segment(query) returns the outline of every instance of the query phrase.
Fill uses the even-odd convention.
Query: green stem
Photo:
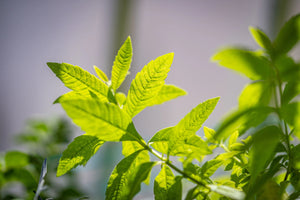
[[[156,151],[146,144],[143,144],[144,148],[154,155],[155,156],[162,161],[163,161],[170,167],[174,170],[179,173],[184,177],[189,179],[193,182],[199,185],[207,188],[210,189],[206,184],[194,178],[177,167],[173,164],[172,164],[168,158],[162,156],[160,153]]]

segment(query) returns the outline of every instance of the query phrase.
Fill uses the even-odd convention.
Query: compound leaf
[[[49,67],[56,75],[65,85],[67,87],[75,91],[84,95],[89,95],[89,91],[90,91],[96,94],[100,99],[105,101],[107,99],[107,95],[108,89],[107,85],[85,70],[77,66],[65,63],[60,64],[58,63],[49,63],[51,62],[47,63]]]
[[[68,115],[73,121],[76,124],[81,127],[81,129],[91,135],[97,136],[100,139],[106,141],[142,141],[141,136],[137,132],[132,122],[130,117],[117,106],[113,104],[92,100],[86,99],[88,100],[77,99],[79,100],[63,101],[60,102],[62,106]]]
[[[126,103],[124,109],[128,114],[129,116],[133,117],[138,114],[138,113],[149,105],[150,105],[152,101],[155,101],[155,99],[161,90],[165,83],[164,79],[165,80],[170,69],[173,60],[174,54],[170,53],[165,55],[161,56],[147,64],[136,76],[132,82],[129,90]]]
[[[163,164],[160,173],[156,176],[154,184],[154,190],[155,200],[181,200],[182,196],[182,190],[181,177],[175,177],[172,171],[167,165]]]
[[[238,72],[253,80],[256,80],[267,79],[270,73],[271,68],[270,68],[268,60],[259,53],[236,48],[228,48],[220,51],[216,54],[213,56],[212,60],[215,61],[219,62],[220,65]]]
[[[125,79],[128,73],[132,59],[132,48],[131,39],[132,38],[128,37],[118,52],[118,53],[115,58],[112,69],[111,82],[111,86],[114,91],[115,91],[118,89]]]
[[[137,164],[136,161],[139,157],[139,156],[142,151],[138,151],[124,158],[115,168],[112,173],[110,177],[106,191],[106,199],[113,200],[123,200],[132,199],[135,194],[140,190],[140,185],[148,176],[152,168],[156,163],[154,162],[145,162],[141,164]]]
[[[281,29],[279,33],[274,41],[274,44],[273,44],[278,54],[285,54],[291,50],[296,44],[299,41],[300,37],[300,15],[297,15],[293,17],[288,21],[285,24]]]
[[[63,175],[72,169],[78,166],[79,165],[86,165],[87,161],[93,156],[102,145],[105,141],[101,140],[95,136],[87,135],[89,134],[85,134],[75,138],[73,142],[69,144],[67,148],[63,153],[61,158],[60,158],[58,167],[57,172],[57,176],[59,176]]]

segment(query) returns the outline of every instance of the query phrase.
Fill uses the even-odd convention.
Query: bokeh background
[[[160,129],[174,125],[187,113],[200,102],[213,97],[220,96],[221,100],[205,125],[213,128],[222,117],[237,105],[237,99],[240,92],[248,80],[241,77],[226,69],[218,67],[216,63],[211,63],[210,58],[220,47],[231,45],[244,46],[253,49],[257,48],[248,30],[249,25],[261,28],[273,39],[277,30],[288,18],[300,12],[300,0],[294,0],[213,0],[209,1],[201,0],[180,1],[176,0],[91,0],[86,1],[78,0],[41,0],[0,0],[0,7],[0,120],[0,151],[17,148],[13,144],[13,137],[21,131],[26,119],[34,117],[39,118],[65,115],[60,106],[51,104],[57,97],[68,91],[47,66],[45,62],[65,62],[77,65],[93,73],[93,65],[96,65],[109,75],[113,61],[118,49],[130,34],[133,44],[133,61],[130,74],[121,90],[125,93],[136,73],[151,60],[161,55],[171,52],[175,53],[173,65],[166,82],[180,87],[188,91],[188,95],[159,106],[148,108],[140,114],[134,118],[134,123],[141,134],[147,139]],[[109,144],[102,147],[86,168],[77,169],[80,177],[88,177],[80,180],[90,196],[104,195],[104,188],[112,168],[120,159],[120,145]],[[152,188],[139,195],[137,199],[147,198],[152,199]],[[299,49],[292,53],[299,56]],[[79,129],[75,134],[81,134]]]

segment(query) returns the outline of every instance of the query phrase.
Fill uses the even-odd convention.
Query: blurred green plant
[[[37,191],[41,169],[44,166],[42,171],[48,175],[44,174],[43,179],[45,176],[45,185],[48,190],[43,190],[43,194],[39,198],[46,199],[45,197],[52,197],[56,199],[72,199],[80,197],[83,193],[82,189],[79,188],[75,177],[70,174],[60,179],[56,179],[55,176],[57,166],[56,165],[63,150],[74,136],[74,131],[70,124],[66,119],[60,118],[53,118],[51,119],[32,119],[26,122],[26,126],[22,132],[16,136],[15,140],[19,150],[14,150],[1,153],[0,160],[0,199],[6,200],[7,199],[34,199],[35,194],[34,191]],[[48,170],[46,170],[46,164],[42,165],[45,158],[48,158],[49,162]],[[40,189],[44,189],[42,186]],[[42,179],[40,179],[41,184]]]

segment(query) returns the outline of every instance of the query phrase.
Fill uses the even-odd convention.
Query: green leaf
[[[57,170],[57,176],[59,176],[63,175],[72,169],[78,166],[78,165],[82,165],[85,166],[88,161],[98,150],[102,145],[105,142],[94,136],[88,135],[89,134],[85,134],[75,138],[73,142],[68,145],[67,149],[63,152],[62,156],[59,161],[59,164]]]
[[[290,127],[293,131],[294,135],[300,138],[300,102],[294,102],[283,106],[282,109],[282,115],[285,120],[286,120]]]
[[[127,39],[121,47],[116,56],[115,59],[112,69],[111,82],[112,89],[115,91],[118,89],[125,79],[128,73],[128,69],[129,70],[132,58],[132,48],[131,39],[129,36]]]
[[[94,99],[92,98],[99,100],[99,98],[91,95],[94,95],[91,93],[83,95],[80,93],[73,91],[71,91],[67,93],[62,95],[54,101],[54,105],[56,103],[60,103],[60,102],[76,100],[81,99],[81,100]]]
[[[285,87],[283,92],[282,99],[282,104],[287,104],[295,97],[300,94],[300,82],[295,82],[295,81],[293,82],[288,82]]]
[[[235,144],[238,138],[239,134],[238,130],[237,132],[236,130],[235,133],[234,131],[230,137],[229,138],[228,145],[229,149],[233,144]]]
[[[172,171],[167,165],[163,164],[160,172],[155,179],[154,186],[154,190],[155,200],[181,200],[182,196],[182,190],[181,177],[175,177]]]
[[[204,188],[202,187],[197,186],[189,190],[185,198],[185,200],[210,200],[210,197],[209,199],[208,194],[210,191],[206,188]]]
[[[271,68],[270,69],[270,64],[267,59],[257,52],[248,51],[243,49],[233,48],[226,48],[228,49],[223,49],[213,56],[212,60],[214,61],[218,61],[220,65],[238,72],[253,80],[257,80],[266,79],[269,77]]]
[[[273,44],[276,50],[277,54],[285,54],[289,52],[296,44],[299,41],[300,37],[300,15],[296,15],[286,22],[286,23],[281,29],[279,33],[274,41],[274,44]]]
[[[292,153],[292,159],[293,157],[292,161],[293,167],[298,170],[300,170],[300,144],[296,145],[294,148],[293,146]]]
[[[5,161],[6,169],[17,168],[22,168],[29,164],[29,159],[28,155],[22,152],[18,151],[8,151],[5,155]]]
[[[96,66],[95,65],[93,66],[95,71],[98,76],[103,82],[108,83],[109,79],[108,81],[108,78],[104,72]]]
[[[173,85],[163,85],[163,86],[159,92],[157,96],[153,101],[149,102],[150,104],[148,106],[158,105],[176,98],[182,96],[186,95],[187,94],[186,91],[183,90]]]
[[[125,103],[124,109],[128,114],[129,116],[133,117],[153,102],[157,96],[165,83],[164,79],[165,80],[170,69],[173,60],[174,54],[170,53],[159,57],[155,60],[149,63],[137,74],[135,78],[132,82],[128,93],[127,100],[126,105]]]
[[[206,162],[205,163],[201,168],[201,175],[204,177],[209,177],[213,175],[217,169],[221,166],[223,161],[218,159],[213,159],[211,160],[210,160]]]
[[[126,102],[126,95],[123,93],[118,92],[118,94],[117,92],[115,96],[117,103],[118,101],[119,106],[122,107]]]
[[[142,151],[138,151],[125,158],[115,167],[110,177],[106,191],[106,199],[113,200],[123,200],[132,199],[136,193],[138,193],[140,189],[140,185],[148,176],[152,168],[156,163],[154,162],[145,162],[141,164],[137,165],[136,161]]]
[[[254,39],[257,43],[260,46],[265,49],[269,52],[272,52],[273,50],[272,42],[271,41],[265,33],[261,30],[257,28],[251,27],[249,27],[249,29]]]
[[[224,140],[235,131],[238,130],[240,135],[241,135],[247,130],[252,127],[254,127],[258,125],[264,121],[270,113],[274,112],[275,111],[273,108],[269,107],[264,107],[258,106],[260,107],[252,107],[248,109],[238,110],[235,111],[231,113],[222,121],[220,125],[216,131],[215,138],[217,140]]]
[[[106,103],[93,100],[87,100],[77,99],[79,100],[65,101],[60,102],[62,106],[68,115],[73,121],[76,124],[81,127],[81,129],[91,135],[97,136],[100,139],[106,141],[142,141],[141,137],[136,130],[132,122],[130,117],[125,113],[117,106],[113,104]]]
[[[61,64],[57,63],[47,63],[48,66],[65,85],[67,87],[85,96],[89,95],[89,91],[91,91],[97,95],[101,100],[105,101],[107,96],[108,89],[107,85],[85,70],[77,66],[74,66],[70,64],[64,63]]]
[[[212,129],[205,126],[203,128],[204,134],[207,139],[208,142],[219,143],[219,141],[216,141],[214,138],[214,137],[216,133],[216,131]]]
[[[253,135],[253,144],[249,154],[250,154],[250,166],[249,170],[251,175],[251,180],[249,181],[253,184],[260,172],[262,172],[269,163],[274,155],[276,147],[280,140],[281,131],[278,127],[274,126],[269,126],[262,129]]]
[[[161,152],[170,155],[179,155],[184,156],[191,153],[195,153],[194,155],[199,158],[199,156],[208,154],[212,153],[208,147],[207,143],[203,141],[200,137],[196,135],[196,131],[200,129],[205,120],[207,119],[214,109],[219,99],[219,97],[210,99],[200,104],[196,107],[189,113],[174,127],[167,128],[162,130],[155,134],[149,142],[153,143],[152,146]]]
[[[294,81],[298,81],[300,78],[300,65],[296,63],[295,62],[292,58],[286,55],[282,55],[278,57],[277,57],[275,61],[274,60],[275,65],[278,70],[280,75],[281,81],[286,82]]]
[[[211,191],[213,191],[217,193],[233,199],[238,200],[244,200],[245,196],[245,193],[234,188],[223,185],[208,185],[209,188],[210,186]]]
[[[257,81],[247,85],[243,90],[239,98],[239,107],[240,109],[244,109],[257,106],[268,106],[272,95],[272,88],[270,83],[266,81]]]

